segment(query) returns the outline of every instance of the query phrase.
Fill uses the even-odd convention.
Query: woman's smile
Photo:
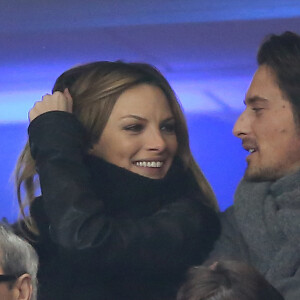
[[[98,142],[91,148],[90,154],[100,157],[111,163],[143,176],[155,179],[160,179],[164,177],[171,166],[178,147],[175,120],[167,99],[165,95],[159,87],[147,84],[141,84],[127,90],[121,94],[116,103],[100,138]]]

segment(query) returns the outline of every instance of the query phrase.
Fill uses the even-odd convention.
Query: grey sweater
[[[272,284],[281,292],[286,300],[296,300],[300,299],[300,170],[296,173],[290,174],[274,182],[264,182],[258,183],[242,180],[238,187],[236,192],[234,205],[228,208],[221,216],[222,224],[222,234],[210,256],[210,260],[228,259],[241,260],[250,264],[257,268],[266,278]]]

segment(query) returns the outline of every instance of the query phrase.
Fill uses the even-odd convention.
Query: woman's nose
[[[148,139],[147,144],[147,149],[153,151],[159,151],[159,152],[163,151],[166,147],[166,142],[160,131],[156,130],[154,130],[150,132],[148,137],[146,138]]]

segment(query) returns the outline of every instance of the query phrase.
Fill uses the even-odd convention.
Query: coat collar
[[[103,201],[108,212],[114,215],[121,215],[125,212],[135,216],[148,215],[158,210],[161,206],[174,201],[178,198],[199,189],[191,172],[185,169],[182,162],[177,157],[173,162],[172,166],[166,176],[162,179],[153,179],[142,176],[107,162],[94,156],[87,156],[85,160],[91,172],[91,178],[93,186],[97,194]]]

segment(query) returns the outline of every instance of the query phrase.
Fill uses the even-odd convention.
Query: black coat
[[[38,277],[40,284],[40,293],[39,300],[82,299],[95,300],[140,299],[173,299],[186,271],[189,266],[199,264],[205,259],[219,233],[219,221],[213,210],[202,204],[203,196],[190,172],[185,170],[177,158],[165,178],[160,180],[149,179],[106,162],[98,158],[84,155],[84,131],[81,125],[72,114],[61,112],[50,112],[37,117],[29,126],[29,137],[32,155],[35,160],[40,180],[42,197],[37,197],[31,207],[31,213],[37,224],[40,234],[33,245],[40,256],[40,268]]]

